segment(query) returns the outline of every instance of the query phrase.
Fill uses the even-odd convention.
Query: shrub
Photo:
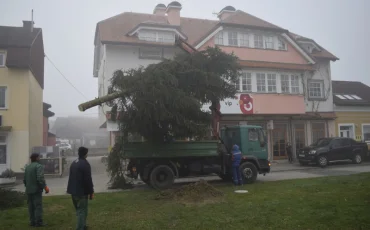
[[[0,178],[10,178],[15,177],[15,173],[10,169],[8,169],[4,171],[0,174]]]
[[[3,210],[23,206],[26,199],[26,197],[25,193],[20,192],[11,190],[10,189],[0,188],[0,210]]]

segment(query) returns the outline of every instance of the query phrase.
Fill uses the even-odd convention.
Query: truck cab
[[[238,145],[242,153],[242,161],[240,167],[242,174],[245,183],[253,183],[256,179],[258,174],[265,174],[270,172],[270,163],[268,160],[268,150],[267,139],[263,129],[259,126],[247,125],[238,125],[236,126],[231,126],[223,127],[220,132],[221,136],[221,140],[225,148],[224,151],[226,152],[225,157],[225,166],[223,173],[219,176],[223,179],[227,180],[231,176],[231,172],[229,171],[231,163],[231,150],[233,145]]]

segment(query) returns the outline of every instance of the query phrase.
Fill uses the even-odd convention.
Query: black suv
[[[297,156],[299,161],[301,165],[305,165],[309,163],[316,163],[320,166],[323,167],[327,166],[329,162],[333,161],[348,160],[352,160],[353,162],[358,164],[362,162],[362,159],[365,155],[367,151],[367,143],[357,142],[353,139],[347,138],[340,138],[336,137],[334,138],[323,138],[319,139],[311,145],[302,149],[297,152]]]

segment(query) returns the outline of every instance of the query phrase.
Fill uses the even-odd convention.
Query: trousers
[[[42,198],[42,192],[36,192],[38,193],[28,194],[27,195],[27,200],[28,206],[29,218],[30,224],[34,225],[43,223],[42,217],[43,213]]]
[[[242,178],[241,173],[239,167],[239,165],[235,166],[237,165],[233,165],[232,168],[233,177],[233,181],[235,185],[242,185]]]
[[[72,196],[73,205],[74,205],[76,211],[77,221],[76,229],[79,230],[84,230],[86,225],[86,221],[88,213],[88,196]]]

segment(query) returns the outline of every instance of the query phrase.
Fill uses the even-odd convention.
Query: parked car
[[[298,153],[298,159],[301,165],[306,165],[309,163],[315,163],[322,167],[327,166],[329,162],[335,161],[348,160],[352,160],[353,163],[360,164],[365,156],[368,150],[367,144],[362,142],[357,142],[350,138],[343,138],[335,137],[333,138],[323,138],[319,139],[311,145],[307,147],[300,149]]]
[[[66,143],[61,143],[56,146],[58,146],[60,150],[68,151],[72,150],[72,148],[70,144]]]

